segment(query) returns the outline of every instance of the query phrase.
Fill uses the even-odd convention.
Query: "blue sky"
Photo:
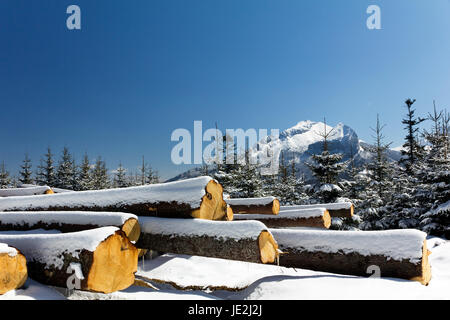
[[[433,98],[441,108],[450,105],[450,2],[446,0],[396,0],[392,1],[334,0],[137,0],[130,1],[91,0],[1,0],[0,5],[0,106],[1,110],[0,141],[0,161],[4,160],[9,170],[15,172],[27,151],[35,166],[48,145],[57,153],[66,145],[79,159],[86,151],[92,159],[101,154],[112,170],[120,161],[128,168],[138,167],[142,156],[166,179],[187,168],[171,164],[170,152],[175,143],[170,141],[171,132],[177,128],[193,129],[193,120],[202,120],[205,128],[213,127],[217,120],[220,128],[288,128],[305,119],[320,121],[325,115],[330,125],[343,122],[353,128],[363,140],[370,141],[377,112],[386,126],[385,135],[396,145],[400,145],[404,134],[401,123],[403,102],[407,97],[416,98],[417,114],[424,115],[431,110]],[[66,8],[72,4],[80,5],[82,15],[82,30],[71,31],[66,28]],[[381,6],[382,30],[368,30],[366,9],[371,3]]]

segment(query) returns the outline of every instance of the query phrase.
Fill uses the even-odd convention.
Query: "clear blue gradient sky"
[[[203,120],[204,127],[212,128],[217,120],[220,128],[288,128],[305,119],[321,121],[325,115],[332,126],[341,121],[353,128],[363,140],[370,141],[377,112],[386,126],[385,134],[397,146],[402,144],[403,132],[401,118],[404,113],[403,102],[407,97],[416,98],[417,114],[424,115],[431,110],[433,98],[440,107],[450,106],[450,2],[446,0],[344,0],[134,0],[130,1],[96,0],[0,0],[0,161],[4,160],[9,170],[15,173],[26,152],[32,157],[34,169],[49,145],[57,155],[67,145],[78,161],[86,151],[93,160],[101,154],[111,170],[121,161],[128,168],[138,167],[142,155],[166,179],[187,168],[171,164],[170,152],[175,143],[170,141],[171,132],[177,128],[193,129],[193,120]],[[66,8],[72,4],[80,5],[82,12],[82,31],[69,31],[66,27]],[[382,30],[368,30],[366,9],[371,3],[381,6]]]

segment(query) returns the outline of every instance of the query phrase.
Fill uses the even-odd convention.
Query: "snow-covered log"
[[[46,186],[33,186],[29,187],[23,188],[18,188],[0,189],[0,197],[17,197],[30,196],[37,195],[52,194],[54,193],[50,187]]]
[[[58,230],[64,233],[82,231],[101,227],[112,226],[120,228],[129,237],[130,241],[137,241],[140,235],[140,228],[137,216],[132,214],[115,212],[91,212],[69,211],[44,211],[34,212],[0,212],[0,231],[23,231],[36,229],[53,230]]]
[[[91,191],[84,191],[55,194],[50,197],[43,196],[0,198],[0,211],[92,211],[115,212],[129,212],[137,215],[150,216],[188,218],[190,217],[215,220],[223,219],[227,213],[227,206],[223,198],[223,187],[216,181],[207,176],[173,182],[134,187]]]
[[[265,263],[273,263],[276,259],[278,255],[278,246],[272,235],[263,223],[256,221],[239,221],[235,222],[221,221],[211,221],[199,219],[173,219],[149,217],[141,217],[140,221],[142,233],[136,247],[162,252],[211,257],[243,261]]]
[[[329,228],[331,224],[331,218],[327,209],[323,208],[315,208],[311,209],[302,209],[281,211],[278,215],[250,214],[238,214],[234,215],[234,221],[243,220],[256,220],[264,223],[267,227],[272,228],[297,227]]]
[[[228,205],[230,205],[232,209],[234,214],[264,214],[277,215],[280,210],[280,205],[278,200],[274,197],[262,197],[260,198],[245,198],[225,199]]]
[[[49,234],[28,234],[16,235],[0,234],[0,242],[13,246],[21,251],[27,259],[28,270],[30,277],[44,284],[65,288],[108,293],[124,289],[128,287],[134,283],[134,275],[137,270],[138,254],[137,248],[133,245],[122,231],[115,227],[104,227],[96,229],[71,233]]]
[[[18,250],[3,243],[0,243],[0,295],[12,290],[20,288],[25,282],[27,278],[27,272],[26,259],[22,253]]]
[[[350,218],[354,215],[354,205],[350,202],[343,202],[341,203],[329,203],[323,204],[303,205],[281,206],[280,211],[285,211],[302,209],[324,208],[328,210],[331,217]]]
[[[280,255],[280,266],[308,269],[343,274],[362,276],[369,276],[378,271],[380,277],[393,277],[419,281],[426,286],[431,278],[431,268],[428,261],[428,253],[426,241],[426,233],[416,230],[358,231],[304,230],[270,229],[284,254]]]

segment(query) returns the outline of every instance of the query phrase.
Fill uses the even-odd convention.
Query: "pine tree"
[[[86,153],[83,157],[82,162],[79,168],[77,175],[78,178],[77,183],[76,189],[77,191],[81,191],[92,190],[93,188],[93,183],[91,173],[91,166],[89,161],[89,157]]]
[[[379,116],[377,114],[377,122],[375,128],[371,128],[374,133],[373,137],[375,141],[374,147],[371,151],[376,155],[367,166],[365,171],[366,184],[364,192],[364,199],[358,205],[358,210],[363,221],[360,227],[365,230],[372,229],[386,229],[390,225],[385,223],[386,221],[383,208],[392,198],[393,183],[392,182],[394,171],[393,166],[388,162],[386,153],[392,143],[385,143],[385,137],[382,131],[385,126],[380,123]]]
[[[127,169],[123,168],[122,163],[119,163],[119,167],[116,170],[113,183],[114,183],[114,187],[119,188],[124,188],[129,186],[129,182],[127,180],[126,174],[126,170]]]
[[[50,147],[47,148],[47,152],[45,155],[45,166],[40,168],[41,169],[43,179],[42,180],[42,184],[46,185],[51,187],[55,185],[56,181],[55,170],[53,162],[53,155],[52,155]]]
[[[25,154],[25,158],[23,161],[23,165],[22,163],[21,168],[20,173],[19,171],[20,176],[19,180],[21,184],[33,184],[32,173],[31,167],[32,167],[31,161],[28,156],[28,154]]]
[[[349,162],[342,162],[343,156],[341,153],[335,154],[330,154],[328,150],[328,139],[334,129],[328,132],[326,122],[324,119],[324,126],[325,128],[323,133],[317,133],[323,138],[323,150],[321,154],[315,154],[311,157],[313,161],[306,163],[314,176],[318,180],[318,184],[314,186],[314,197],[319,201],[327,203],[335,201],[339,195],[341,195],[343,191],[337,184],[339,181],[339,175],[343,173]]]
[[[0,189],[4,189],[9,187],[11,184],[11,180],[9,172],[6,169],[6,167],[4,161],[3,161],[0,166]]]
[[[105,189],[109,188],[110,185],[106,164],[101,158],[102,157],[98,157],[95,164],[93,169],[92,170],[92,185],[93,189],[98,190]]]
[[[147,169],[147,175],[146,173],[147,179],[147,184],[155,184],[160,182],[160,180],[159,176],[158,171],[154,170],[150,164]]]
[[[411,107],[415,103],[416,99],[406,99],[405,103],[407,110],[406,117],[402,120],[402,124],[404,124],[407,131],[407,134],[405,138],[405,143],[403,146],[402,155],[406,157],[400,161],[405,164],[409,173],[412,165],[414,165],[416,161],[422,157],[424,152],[423,147],[419,143],[417,139],[417,134],[419,129],[418,125],[426,120],[415,116],[415,110]]]
[[[415,167],[415,175],[418,177],[419,183],[415,197],[421,205],[421,229],[431,234],[441,236],[445,235],[450,225],[449,212],[436,209],[450,200],[450,158],[446,150],[448,143],[448,125],[446,111],[437,112],[434,105],[434,113],[428,115],[428,119],[434,122],[431,132],[425,131],[424,136],[429,144],[429,148],[424,160],[421,165]]]
[[[75,179],[74,162],[73,158],[69,151],[67,147],[64,147],[62,153],[61,158],[58,164],[56,175],[56,187],[64,189],[73,190],[75,189],[74,183]]]

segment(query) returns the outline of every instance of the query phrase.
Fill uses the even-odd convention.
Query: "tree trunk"
[[[431,268],[428,261],[428,256],[431,252],[427,250],[426,239],[426,234],[417,230],[362,231],[315,231],[270,229],[284,254],[280,256],[280,266],[307,269],[342,274],[361,276],[373,276],[373,272],[379,271],[379,277],[392,277],[418,281],[425,285],[429,283],[431,276]]]
[[[218,182],[209,177],[200,177],[181,181],[127,188],[61,193],[48,196],[41,196],[0,199],[0,211],[91,211],[114,212],[126,212],[144,216],[151,216],[181,218],[197,218],[213,220],[222,220],[227,213],[227,206],[223,198],[223,188]]]
[[[0,243],[0,295],[1,295],[11,290],[19,289],[25,282],[27,278],[27,271],[26,260],[23,254],[18,250],[14,248],[7,246],[6,244]]]
[[[304,209],[288,211],[282,211],[277,215],[249,214],[240,214],[234,215],[234,221],[245,220],[256,220],[264,223],[267,227],[272,228],[301,227],[323,228],[328,229],[331,224],[331,218],[328,210],[321,208],[316,208],[312,209]]]
[[[331,217],[350,218],[354,215],[354,205],[349,202],[344,202],[342,203],[329,203],[321,204],[305,205],[283,206],[281,207],[280,211],[287,211],[301,209],[324,208],[328,210]]]
[[[280,206],[279,202],[276,198],[272,197],[266,197],[262,198],[253,198],[231,199],[224,200],[232,207],[233,213],[238,214],[262,214],[277,215],[280,210]]]
[[[75,232],[99,228],[109,226],[117,227],[123,231],[131,241],[138,241],[140,234],[140,228],[137,216],[125,213],[109,212],[87,212],[67,211],[53,212],[49,211],[37,212],[0,212],[0,231],[24,231],[36,229],[53,230],[58,230],[64,233]]]
[[[272,235],[262,223],[255,221],[228,222],[224,221],[209,221],[197,219],[190,220],[182,219],[171,219],[148,217],[140,218],[142,232],[136,247],[162,252],[211,257],[243,261],[265,263],[271,263],[275,262],[278,255],[278,246]]]
[[[72,233],[58,234],[18,235],[0,235],[0,241],[14,246],[20,249],[27,258],[30,277],[44,284],[65,288],[107,293],[125,289],[134,283],[134,274],[137,270],[138,254],[137,248],[133,245],[122,231],[114,227],[107,227],[97,229]]]

